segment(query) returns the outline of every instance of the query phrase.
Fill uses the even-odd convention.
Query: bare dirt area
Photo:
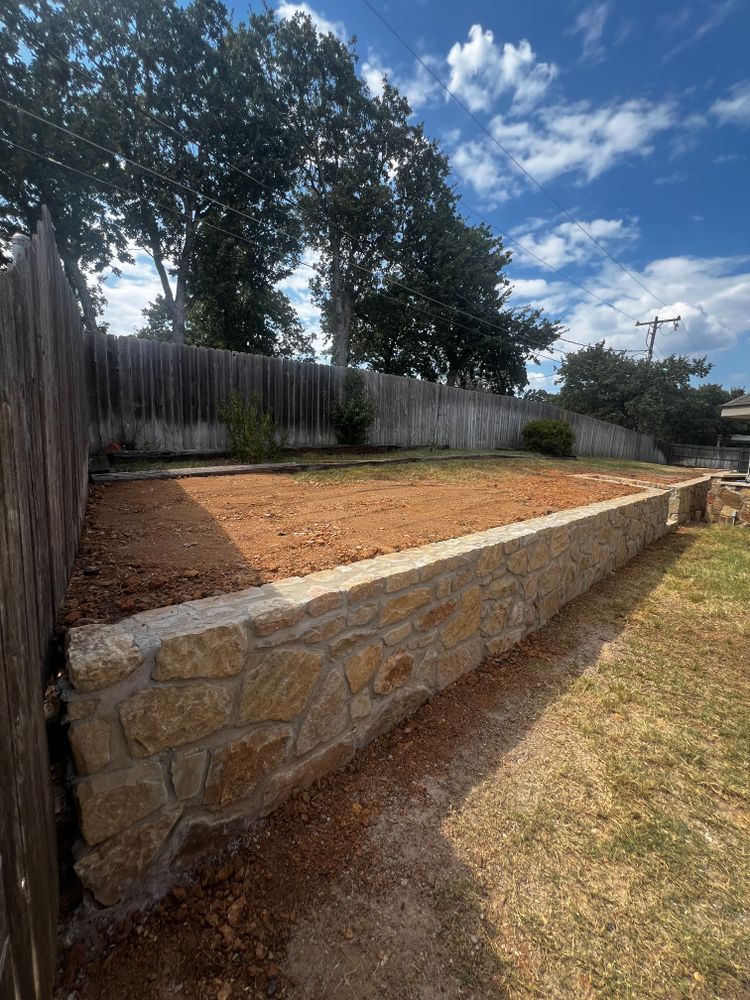
[[[423,467],[418,471],[403,466],[379,475],[359,470],[313,476],[245,475],[120,483],[92,488],[85,530],[63,613],[64,625],[117,620],[135,612],[251,587],[574,507],[638,491],[624,484],[582,479],[557,469],[530,471],[509,469],[507,463],[483,462],[481,466]]]
[[[514,1000],[522,998],[747,998],[750,981],[746,916],[750,893],[746,856],[750,800],[746,778],[748,676],[737,668],[750,654],[747,608],[750,547],[736,529],[691,529],[671,533],[569,606],[535,635],[438,695],[411,719],[357,755],[351,765],[288,804],[191,878],[184,878],[159,905],[105,931],[97,943],[75,943],[61,958],[57,1000],[232,1000],[274,997],[292,1000]]]

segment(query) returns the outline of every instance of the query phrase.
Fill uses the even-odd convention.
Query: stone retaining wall
[[[86,888],[105,906],[165,885],[175,870],[219,832],[261,817],[323,774],[342,767],[357,751],[488,656],[502,654],[604,575],[618,567],[667,530],[669,493],[649,491],[253,589],[139,614],[116,624],[75,628],[69,631],[67,699],[81,837],[75,867]]]
[[[750,527],[750,487],[736,485],[725,475],[712,478],[707,500],[707,518],[709,522]]]
[[[712,481],[711,476],[704,475],[697,478],[683,482],[671,488],[669,507],[670,522],[680,524],[703,520],[706,513],[709,490]]]

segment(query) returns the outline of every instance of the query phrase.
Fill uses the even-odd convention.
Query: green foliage
[[[89,278],[132,258],[131,247],[151,257],[162,288],[138,335],[148,338],[299,358],[311,357],[312,344],[283,287],[305,253],[315,274],[309,285],[320,309],[334,365],[359,365],[469,388],[514,393],[527,386],[526,363],[552,343],[561,329],[530,308],[511,308],[506,270],[511,256],[487,226],[470,226],[463,217],[447,157],[414,120],[408,102],[388,81],[371,90],[358,70],[355,46],[319,30],[303,8],[292,18],[277,19],[270,5],[240,21],[218,0],[55,0],[0,0],[0,93],[93,142],[77,142],[4,106],[0,108],[0,136],[49,153],[59,164],[17,150],[0,160],[0,257],[13,229],[32,230],[43,202],[50,206],[65,267],[92,329],[98,325],[102,291]],[[148,167],[123,171],[120,156]],[[62,162],[101,180],[65,170]]]
[[[378,413],[377,403],[367,395],[362,373],[358,371],[348,371],[345,377],[343,398],[330,409],[330,421],[335,430],[339,443],[346,445],[360,445],[366,442],[369,429]]]
[[[524,446],[529,450],[557,456],[569,456],[573,454],[573,447],[575,440],[575,430],[566,422],[561,420],[547,419],[540,419],[528,422],[523,429],[522,434]]]
[[[285,432],[278,438],[277,424],[271,412],[263,409],[261,396],[256,392],[247,404],[239,392],[233,390],[226,403],[219,408],[219,418],[227,426],[230,449],[232,456],[247,464],[277,461],[288,439]]]
[[[610,349],[600,343],[565,356],[558,368],[558,381],[563,383],[556,401],[563,408],[619,424],[624,427],[677,443],[715,444],[718,436],[741,432],[741,425],[721,420],[720,413],[722,404],[744,392],[739,388],[727,390],[717,384],[707,383],[697,386],[692,381],[706,378],[712,367],[705,359],[672,355],[663,360],[650,362]]]

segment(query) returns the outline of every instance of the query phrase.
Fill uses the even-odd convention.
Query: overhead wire
[[[266,221],[223,202],[163,173],[81,135],[68,127],[58,124],[0,96],[0,102],[14,110],[83,142],[104,153],[137,169],[141,169],[152,175],[217,206],[246,220],[266,226]],[[388,275],[383,275],[382,280],[454,313],[463,316],[512,336],[517,340],[536,349],[535,342],[515,334],[507,328],[441,301],[425,293],[411,287]],[[555,339],[581,347],[589,345],[560,336]],[[351,262],[352,266],[370,276],[375,274],[364,266]],[[278,227],[270,226],[274,231],[279,232]]]
[[[588,288],[562,271],[550,264],[533,251],[512,237],[497,232],[501,239],[510,242],[554,272],[598,301],[636,323],[636,318]],[[265,182],[248,171],[226,160],[226,166],[231,170],[243,176],[274,194],[278,194],[290,206],[300,208],[299,203],[283,192],[276,192]],[[31,47],[42,51],[48,56],[61,63],[80,75],[101,84],[101,80],[92,72],[50,51],[40,43],[35,42]],[[135,104],[130,110],[134,110],[168,130],[184,141],[192,141],[178,129]],[[492,224],[477,211],[467,205],[463,206],[492,230],[496,231]],[[332,219],[332,226],[350,239],[354,237]],[[582,347],[588,345],[566,338],[557,338],[566,342]],[[647,353],[642,349],[623,349],[627,353]],[[469,317],[486,324],[490,322],[466,313]],[[387,263],[393,263],[387,257],[383,256]],[[129,107],[126,102],[119,101],[125,107]]]
[[[117,184],[83,170],[55,157],[50,156],[3,136],[0,140],[15,148],[103,185],[135,199],[141,199],[142,195]],[[228,230],[204,219],[201,224],[213,230],[245,243],[268,250],[268,245],[254,239]],[[553,346],[538,350],[531,345],[531,355],[556,363],[560,360],[543,352],[554,351],[564,357],[569,353]],[[398,304],[424,314],[433,319],[439,320],[442,318],[417,305],[401,300],[381,291],[382,295]],[[184,215],[179,209],[151,199],[150,203],[163,210],[179,216]],[[290,254],[289,259],[297,266],[303,266],[315,271],[315,267],[297,255]],[[456,327],[473,333],[471,329],[453,321]]]

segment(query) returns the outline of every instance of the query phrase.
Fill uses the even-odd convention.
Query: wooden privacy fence
[[[346,369],[241,353],[94,334],[86,337],[88,389],[90,404],[89,442],[93,452],[115,442],[129,450],[223,450],[226,446],[226,430],[218,419],[217,408],[235,388],[246,398],[257,392],[272,410],[292,447],[320,447],[337,443],[328,418],[331,401],[342,392]],[[468,449],[513,448],[521,445],[521,431],[528,421],[539,417],[566,418],[576,430],[576,453],[654,462],[666,462],[666,446],[652,437],[540,402],[453,388],[440,384],[364,371],[367,390],[378,402],[379,410],[368,440],[373,444],[413,447],[426,446]]]
[[[0,275],[0,765],[0,997],[4,1000],[46,1000],[51,995],[55,960],[58,893],[56,849],[43,709],[43,688],[49,667],[50,644],[55,616],[64,596],[81,531],[87,494],[87,463],[88,453],[84,347],[78,308],[64,275],[55,245],[53,228],[46,210],[35,237],[11,268]]]
[[[670,460],[673,464],[705,468],[746,471],[750,460],[750,447],[743,447],[671,444],[670,449]]]

